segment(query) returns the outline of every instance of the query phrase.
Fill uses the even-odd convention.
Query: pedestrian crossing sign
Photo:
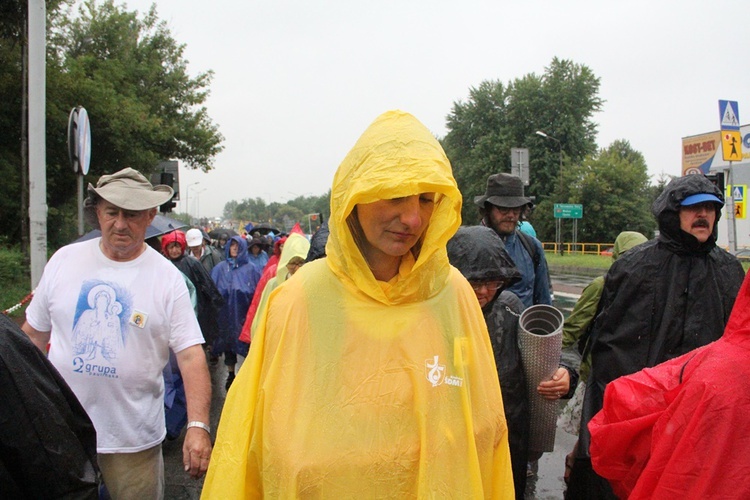
[[[719,100],[720,116],[720,127],[722,131],[729,130],[735,130],[739,131],[740,127],[737,101]]]
[[[725,198],[728,199],[731,197],[732,201],[738,202],[745,201],[745,194],[747,190],[747,185],[727,185],[726,188]]]
[[[745,219],[746,217],[746,207],[745,202],[741,202],[735,201],[734,204],[734,218],[737,219]]]
[[[739,130],[721,130],[722,149],[723,159],[725,161],[738,161],[742,160],[742,144],[741,135]]]

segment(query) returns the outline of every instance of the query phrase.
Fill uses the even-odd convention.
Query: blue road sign
[[[720,118],[720,126],[721,130],[732,130],[739,131],[740,127],[738,108],[738,101],[719,100]]]

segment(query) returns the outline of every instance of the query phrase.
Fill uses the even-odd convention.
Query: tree
[[[232,219],[259,222],[268,221],[272,218],[272,213],[264,200],[260,196],[253,199],[249,198],[237,203],[232,213]]]
[[[650,199],[652,203],[659,197],[665,188],[668,183],[676,177],[662,172],[656,180],[656,184],[651,185],[649,189],[650,191]]]
[[[285,203],[273,202],[267,204],[262,198],[246,199],[239,202],[232,200],[226,203],[224,209],[224,218],[237,221],[250,221],[254,223],[269,222],[280,230],[288,231],[295,223],[299,223],[304,230],[315,229],[324,222],[320,219],[312,221],[307,218],[309,214],[321,214],[326,221],[330,213],[330,190],[321,196],[300,196]]]
[[[471,88],[467,102],[456,101],[447,119],[448,134],[443,138],[442,143],[453,166],[455,176],[464,198],[463,218],[465,223],[472,224],[478,221],[477,209],[472,199],[485,191],[487,177],[493,173],[510,172],[510,150],[514,147],[524,147],[530,150],[530,183],[526,195],[535,196],[539,202],[551,195],[552,187],[559,184],[560,155],[564,155],[565,165],[579,162],[587,155],[596,151],[596,125],[592,120],[593,114],[600,109],[603,102],[598,96],[599,80],[588,67],[555,57],[542,76],[530,74],[506,84],[498,81],[484,81],[476,88]],[[559,140],[559,144],[535,134],[538,129]]]
[[[130,166],[149,174],[162,159],[180,159],[190,167],[206,171],[212,169],[215,156],[222,150],[222,136],[210,119],[204,105],[212,75],[210,71],[190,77],[183,57],[184,47],[173,39],[165,23],[158,20],[154,6],[143,18],[108,0],[99,5],[93,0],[87,0],[75,16],[69,11],[53,10],[49,12],[47,64],[47,167],[50,243],[53,248],[69,241],[74,234],[76,183],[67,155],[66,133],[68,116],[72,106],[81,105],[87,109],[91,121],[92,137],[92,158],[90,175],[94,177]],[[22,83],[20,57],[12,64],[4,65],[17,57],[15,46],[23,41],[12,37],[1,40],[0,53],[5,71],[0,79],[0,97],[6,105],[0,118],[2,137],[16,136],[21,110]],[[6,179],[13,179],[21,169],[17,140],[10,148],[4,140],[0,145],[0,174]],[[14,209],[0,213],[0,226],[13,234],[20,234],[20,202]],[[20,200],[21,184],[11,183],[9,198]]]
[[[5,0],[0,3],[0,67],[4,69],[0,74],[0,112],[0,176],[2,176],[5,196],[0,198],[0,235],[12,242],[23,241],[25,247],[28,243],[28,230],[21,235],[27,217],[28,193],[26,126],[27,101],[25,97],[27,66],[26,46],[27,42],[26,31],[28,4],[27,0]],[[46,12],[54,14],[58,8],[69,0],[45,0]],[[28,256],[24,247],[24,254]]]
[[[578,221],[578,241],[587,242],[612,242],[622,230],[639,231],[649,238],[653,237],[656,221],[651,213],[652,191],[645,161],[641,153],[633,149],[627,140],[617,140],[608,147],[588,156],[581,163],[566,165],[563,171],[563,192],[557,187],[552,197],[542,201],[537,208],[538,211],[552,213],[555,199],[565,199],[572,203],[583,204],[583,218]],[[548,234],[554,234],[554,220],[548,218],[535,221],[536,230]],[[572,241],[572,223],[566,219],[563,223],[563,241]]]
[[[161,159],[180,158],[190,167],[207,171],[213,168],[213,159],[222,149],[221,136],[202,105],[207,96],[212,72],[204,72],[191,79],[183,55],[185,46],[176,42],[163,21],[158,20],[154,5],[141,20],[135,12],[129,12],[107,0],[99,8],[93,0],[87,0],[76,18],[62,18],[54,25],[50,39],[53,54],[51,63],[59,66],[61,78],[59,89],[65,119],[71,102],[85,105],[92,119],[92,130],[96,135],[92,142],[92,153],[104,171],[112,171],[127,165],[149,173]]]
[[[233,219],[236,207],[240,204],[236,200],[232,200],[225,203],[223,211],[223,219]]]
[[[290,231],[295,224],[298,223],[303,226],[302,220],[305,222],[304,227],[307,228],[307,219],[304,213],[300,209],[288,204],[283,205],[274,213],[273,220],[277,228],[286,232]]]

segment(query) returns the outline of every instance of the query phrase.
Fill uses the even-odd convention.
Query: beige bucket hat
[[[137,170],[130,168],[125,168],[113,174],[101,176],[95,188],[92,184],[88,185],[89,194],[94,193],[103,199],[120,208],[134,211],[146,210],[160,206],[170,200],[174,194],[173,188],[166,185],[158,185],[154,186]]]

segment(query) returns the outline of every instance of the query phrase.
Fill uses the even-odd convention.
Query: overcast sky
[[[696,1],[692,0],[568,1],[389,0],[385,1],[333,0],[265,1],[243,0],[157,0],[157,11],[178,42],[186,44],[185,56],[192,74],[212,69],[215,74],[207,104],[209,114],[225,138],[224,151],[216,158],[214,171],[206,174],[181,168],[182,200],[177,209],[185,211],[186,186],[190,185],[190,211],[193,216],[220,216],[226,201],[260,197],[268,201],[285,201],[300,195],[323,195],[330,187],[335,170],[357,138],[378,114],[395,107],[412,113],[440,138],[446,134],[445,122],[454,102],[468,98],[469,89],[488,79],[506,82],[530,73],[542,74],[554,56],[587,65],[601,81],[600,96],[606,101],[594,120],[599,124],[598,145],[604,148],[616,139],[625,139],[644,154],[651,176],[681,174],[681,138],[719,129],[718,99],[739,100],[740,123],[750,123],[750,35],[745,27],[750,18],[750,0]],[[127,9],[146,12],[152,0],[127,0]]]

